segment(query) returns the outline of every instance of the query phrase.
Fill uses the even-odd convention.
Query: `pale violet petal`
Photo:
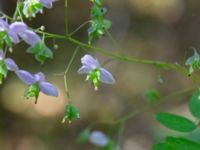
[[[39,86],[41,91],[42,92],[47,95],[57,97],[58,95],[58,91],[56,87],[55,87],[51,84],[47,82],[39,82]]]
[[[37,82],[41,82],[45,81],[45,75],[41,72],[39,72],[35,74],[34,73],[34,77]]]
[[[105,69],[104,68],[100,68],[100,81],[104,83],[110,84],[114,84],[115,83],[115,79],[113,78],[112,74]]]
[[[94,69],[100,66],[98,61],[90,55],[86,54],[85,56],[81,58],[82,65],[92,69]]]
[[[18,66],[17,65],[14,61],[14,60],[10,58],[6,58],[5,61],[6,66],[8,70],[12,71],[16,71],[19,70]]]
[[[3,60],[5,58],[5,54],[3,50],[0,50],[0,60]]]
[[[27,30],[19,34],[22,39],[28,44],[32,46],[38,43],[39,41],[40,43],[40,37],[34,32],[30,30]]]
[[[27,71],[23,70],[20,70],[16,71],[16,74],[20,80],[24,82],[25,84],[30,85],[36,82],[34,76],[30,73]]]
[[[4,31],[9,29],[9,25],[6,21],[1,18],[0,19],[0,31]]]
[[[43,6],[49,9],[52,8],[52,4],[53,0],[39,0],[42,5]]]
[[[26,29],[27,31],[27,25],[25,23],[21,22],[15,22],[10,25],[10,30],[13,32],[17,33],[17,34],[25,31]]]
[[[11,30],[8,31],[9,37],[10,37],[12,42],[16,44],[20,42],[19,37],[16,32],[14,32]]]
[[[78,71],[79,74],[85,74],[86,73],[87,74],[93,70],[94,69],[90,69],[92,68],[86,66],[82,66]]]
[[[109,140],[108,140],[107,136],[103,133],[99,131],[94,131],[90,134],[89,141],[93,144],[98,146],[102,146],[103,147],[107,145]]]

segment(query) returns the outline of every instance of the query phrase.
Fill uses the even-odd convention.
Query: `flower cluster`
[[[25,23],[21,22],[15,22],[9,25],[6,21],[1,18],[0,19],[0,31],[2,34],[7,35],[7,36],[12,42],[16,44],[20,42],[20,38],[24,40],[28,45],[32,46],[39,42],[40,42],[41,39],[40,38],[36,33],[29,29]]]
[[[53,7],[52,6],[53,0],[25,0],[24,3],[23,9],[23,13],[27,18],[31,17],[35,17],[35,16],[38,12],[42,12],[44,6],[45,7],[49,9]]]
[[[29,86],[27,90],[26,91],[24,96],[28,98],[31,97],[36,97],[36,103],[40,92],[40,91],[45,94],[51,96],[57,97],[58,96],[58,92],[56,88],[51,84],[50,83],[45,81],[45,77],[43,73],[40,72],[33,75],[27,71],[23,70],[20,70],[16,63],[15,63],[13,59],[9,58],[5,58],[5,54],[4,54],[3,50],[0,50],[0,79],[3,77],[5,78],[7,75],[7,70],[15,72],[19,79],[27,85]]]
[[[94,58],[90,55],[86,54],[88,55],[83,56],[81,60],[82,66],[78,71],[79,74],[87,74],[86,80],[90,80],[93,84],[95,88],[95,90],[99,90],[98,89],[100,82],[108,84],[114,84],[115,82],[115,80],[110,72],[109,72],[99,64],[98,60]]]
[[[90,16],[91,21],[90,19],[90,25],[88,29],[88,43],[91,44],[92,40],[95,38],[99,38],[103,35],[104,35],[106,31],[110,28],[112,24],[110,20],[104,18],[105,15],[107,11],[106,8],[103,7],[103,0],[92,0],[90,1],[94,4],[93,5],[91,9]]]

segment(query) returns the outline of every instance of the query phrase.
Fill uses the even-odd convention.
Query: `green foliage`
[[[0,50],[1,48],[2,50],[5,43],[8,47],[12,47],[12,42],[8,34],[6,33],[8,32],[2,31],[0,33]]]
[[[88,43],[91,44],[92,40],[96,38],[101,38],[101,36],[105,34],[105,33],[111,26],[112,25],[111,21],[108,20],[104,18],[105,12],[106,14],[106,10],[103,6],[102,8],[102,1],[100,0],[92,0],[93,4],[92,9],[91,7],[90,19],[91,17],[90,23],[90,27],[88,29],[88,34],[89,40],[88,38]]]
[[[166,127],[173,130],[181,132],[190,132],[194,130],[195,128],[196,130],[196,125],[190,120],[184,117],[173,114],[161,112],[156,114],[156,120]]]
[[[78,109],[76,108],[70,103],[71,104],[66,105],[65,110],[64,116],[62,121],[63,123],[67,120],[68,120],[70,124],[72,121],[80,118],[80,114]]]
[[[42,7],[41,3],[37,0],[29,0],[25,5],[27,6],[24,6],[25,8],[23,12],[24,14],[27,18],[30,17],[35,17],[35,14],[42,10],[43,7]]]
[[[26,52],[29,53],[33,54],[36,60],[42,64],[43,64],[46,59],[46,58],[50,58],[53,59],[53,54],[51,50],[47,47],[43,41],[40,42],[29,48],[28,48]]]
[[[192,97],[190,99],[189,104],[189,108],[192,115],[197,118],[200,119],[200,91],[198,90],[197,92],[193,93]]]
[[[95,69],[87,75],[86,80],[88,80],[92,82],[95,88],[95,90],[99,90],[98,89],[100,82],[100,73],[99,69]]]
[[[103,146],[103,150],[121,150],[119,146],[117,145],[110,139],[108,143],[104,148]]]
[[[3,60],[0,60],[0,84],[2,84],[3,78],[6,78],[8,71],[6,66]]]
[[[200,150],[200,144],[189,140],[184,138],[167,137],[166,137],[165,142],[156,144],[153,146],[152,150]]]
[[[145,93],[144,95],[146,100],[148,101],[146,102],[153,103],[154,103],[160,100],[161,96],[159,92],[155,89],[151,88],[152,89],[148,89]]]
[[[189,66],[189,73],[187,74],[191,75],[194,71],[196,69],[200,69],[200,56],[196,49],[192,49],[194,50],[194,52],[193,56],[190,57],[186,60],[185,65],[188,66]]]
[[[35,99],[35,103],[36,105],[39,96],[40,90],[38,83],[37,83],[30,85],[27,89],[24,94],[24,98],[25,97],[28,99],[34,97]]]
[[[82,131],[79,135],[76,141],[78,143],[83,143],[87,141],[88,141],[90,134],[90,130],[88,129],[86,129]]]

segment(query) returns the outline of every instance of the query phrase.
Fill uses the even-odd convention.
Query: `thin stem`
[[[107,29],[106,32],[108,36],[112,42],[112,44],[116,47],[118,47],[118,43],[116,41],[113,37],[111,33],[110,33]]]
[[[181,95],[188,93],[189,93],[195,89],[197,89],[197,87],[191,87],[193,88],[189,88],[177,91],[167,96],[162,97],[158,103],[153,105],[149,105],[149,104],[143,107],[138,109],[137,111],[133,111],[123,117],[119,119],[111,120],[106,120],[96,121],[89,125],[88,128],[91,129],[96,125],[99,124],[105,124],[114,125],[118,124],[125,123],[129,120],[132,119],[137,116],[152,108],[153,107],[158,106],[168,101],[173,100],[173,98],[178,96]]]
[[[87,21],[83,23],[72,32],[68,35],[71,36],[73,35],[82,28],[90,22],[88,21]]]
[[[17,8],[16,8],[22,22],[24,22],[23,19],[22,15],[19,9],[19,5],[21,2],[18,2],[19,4],[17,4]]]
[[[80,46],[83,50],[88,51],[93,51],[98,52],[104,55],[109,56],[114,59],[117,60],[123,61],[131,63],[136,63],[141,64],[152,65],[158,68],[165,69],[171,69],[176,71],[186,76],[188,76],[188,70],[184,67],[181,66],[177,64],[172,63],[168,63],[160,61],[155,61],[151,60],[141,59],[130,57],[117,53],[113,53],[113,51],[99,48],[79,41],[69,36],[66,36],[49,33],[40,31],[36,31],[41,34],[45,34],[49,36],[49,37],[63,39],[68,41],[76,45]],[[194,75],[190,77],[195,81],[200,81],[199,77]]]
[[[163,97],[162,97],[160,102],[154,105],[146,105],[146,106],[142,108],[137,111],[132,111],[134,112],[130,113],[126,116],[125,116],[117,121],[118,123],[125,122],[131,119],[139,114],[143,113],[143,112],[147,111],[147,110],[152,108],[152,106],[158,106],[162,104],[168,100],[168,99],[171,100],[173,100],[171,99],[177,96],[185,94],[190,92],[197,88],[198,87],[193,87],[191,88],[190,88],[182,90],[177,91],[167,96]]]
[[[68,87],[67,79],[67,75],[71,66],[74,59],[79,50],[80,47],[77,47],[72,56],[66,69],[64,73],[64,81],[65,91],[68,99],[70,100],[70,95]]]
[[[65,9],[65,26],[66,34],[64,35],[68,36],[69,29],[67,28],[69,28],[68,25],[68,0],[65,0],[65,5],[64,3]]]

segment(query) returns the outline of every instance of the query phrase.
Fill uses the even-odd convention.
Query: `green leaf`
[[[67,106],[66,104],[64,116],[62,121],[63,123],[67,120],[68,120],[70,124],[72,121],[80,118],[80,114],[78,109],[75,108],[72,104],[68,104]]]
[[[193,94],[190,99],[189,104],[189,109],[192,115],[195,117],[200,119],[200,90],[199,90],[194,93]]]
[[[92,2],[96,5],[101,6],[103,5],[103,0],[89,0]]]
[[[91,9],[91,15],[90,13],[91,17],[92,18],[99,17],[103,17],[103,16],[106,12],[106,8],[100,7],[96,5],[93,5]]]
[[[6,31],[1,31],[0,34],[0,49],[2,49],[4,44],[5,44],[9,47],[12,47],[12,42],[9,36]]]
[[[87,141],[88,141],[90,134],[90,130],[88,129],[86,129],[80,133],[76,141],[78,143],[83,143]]]
[[[28,48],[26,52],[29,53],[34,54],[36,60],[40,62],[42,65],[46,59],[47,58],[51,58],[51,59],[53,58],[53,54],[51,50],[41,41],[42,42],[40,42],[33,46],[29,48]]]
[[[2,84],[3,78],[6,78],[8,71],[6,66],[3,60],[0,60],[0,84]]]
[[[153,146],[152,150],[200,150],[200,144],[193,141],[191,141],[187,139],[183,138],[167,137],[165,140],[165,142],[156,144]]]
[[[109,140],[108,144],[104,147],[103,146],[103,150],[121,150],[119,146],[114,143],[113,140],[109,139]]]
[[[146,100],[150,103],[154,103],[160,100],[161,97],[159,92],[155,89],[151,88],[153,89],[148,89],[145,93],[144,95]]]
[[[37,104],[37,101],[39,96],[40,90],[38,83],[34,84],[33,84],[28,87],[24,93],[24,97],[26,97],[28,99],[34,97],[35,99],[35,104]]]
[[[193,131],[196,127],[196,126],[193,122],[188,119],[184,117],[173,114],[161,112],[162,113],[157,113],[156,118],[156,120],[166,127],[173,130],[183,132],[189,132]]]

